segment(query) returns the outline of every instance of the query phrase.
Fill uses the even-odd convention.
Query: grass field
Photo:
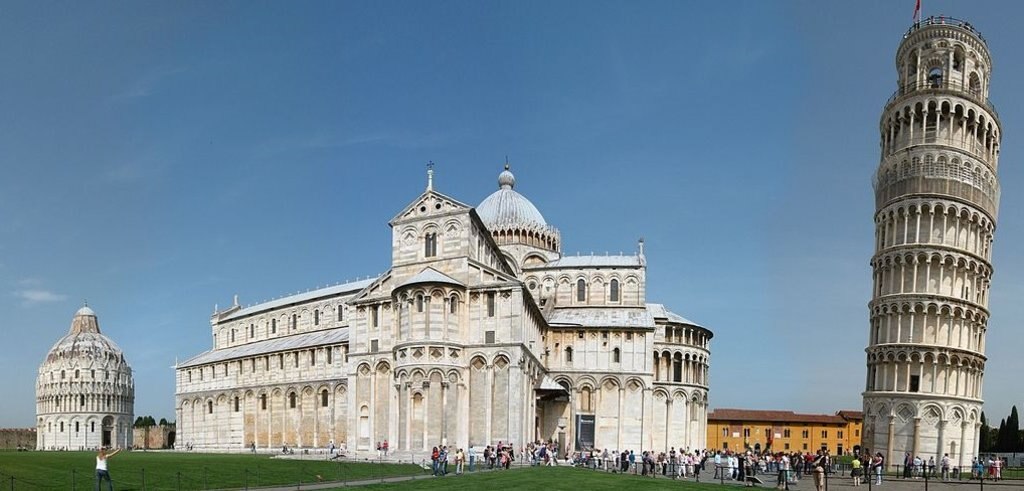
[[[401,489],[406,491],[417,490],[471,490],[475,491],[491,489],[505,490],[534,490],[553,491],[564,490],[581,491],[620,490],[641,491],[668,490],[696,491],[732,489],[733,485],[723,489],[722,485],[697,483],[690,480],[674,481],[670,479],[659,478],[655,479],[629,475],[611,474],[597,471],[565,467],[535,467],[516,470],[487,472],[463,476],[449,476],[442,478],[432,478],[389,484],[373,485],[362,488],[368,491]]]
[[[146,490],[178,490],[240,488],[247,486],[292,485],[319,481],[318,475],[327,481],[378,478],[387,476],[418,475],[424,472],[419,466],[404,464],[382,464],[274,459],[268,456],[183,453],[122,452],[109,460],[110,471],[116,489],[120,491],[143,489],[143,478]],[[11,476],[16,490],[92,490],[94,485],[95,454],[91,452],[0,452],[0,489],[11,489]]]

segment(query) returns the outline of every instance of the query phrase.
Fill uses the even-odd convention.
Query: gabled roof
[[[235,359],[265,354],[347,342],[349,337],[348,328],[344,327],[287,336],[255,342],[233,347],[207,351],[177,365],[178,369]]]
[[[657,319],[666,319],[668,322],[684,324],[700,327],[705,327],[668,310],[663,304],[648,303],[647,306],[653,317]]]
[[[797,423],[838,424],[845,424],[847,420],[837,415],[807,414],[799,414],[792,411],[760,410],[732,409],[716,409],[707,414],[708,421],[748,422]]]
[[[640,308],[614,307],[582,307],[580,308],[555,308],[547,316],[548,324],[552,327],[618,327],[655,328],[654,319],[646,309]]]
[[[463,209],[468,210],[473,207],[432,189],[428,189],[404,208],[389,221],[390,226],[399,221],[414,216],[416,212],[425,207],[424,213],[444,212]],[[440,212],[436,207],[440,205]]]
[[[465,286],[464,284],[430,267],[427,267],[419,273],[415,275],[396,287],[397,288],[408,285],[420,283],[437,283],[452,284],[461,286]]]
[[[546,264],[526,269],[578,268],[583,267],[637,267],[644,266],[641,257],[636,255],[589,255],[585,256],[564,256],[557,260]]]
[[[333,296],[345,293],[357,293],[374,282],[377,278],[371,278],[327,287],[281,298],[243,308],[237,310],[218,320],[218,322],[222,322],[239,318],[287,305],[294,304],[303,303],[320,298]]]

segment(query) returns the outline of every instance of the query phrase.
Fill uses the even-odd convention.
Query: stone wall
[[[176,426],[172,424],[169,425],[156,425],[144,427],[135,427],[133,435],[133,448],[140,449],[160,449],[171,448],[174,442]]]
[[[28,448],[34,450],[36,447],[36,429],[32,428],[15,428],[13,429],[0,429],[0,450],[16,449],[20,446],[24,448]]]

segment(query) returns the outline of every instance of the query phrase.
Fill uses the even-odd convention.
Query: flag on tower
[[[916,0],[915,10],[914,11],[913,20],[915,23],[919,21],[920,17],[921,5],[921,0]]]

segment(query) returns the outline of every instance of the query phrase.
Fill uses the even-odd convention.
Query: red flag
[[[919,19],[921,7],[921,0],[916,0],[916,3],[913,18],[914,22],[917,22]]]

